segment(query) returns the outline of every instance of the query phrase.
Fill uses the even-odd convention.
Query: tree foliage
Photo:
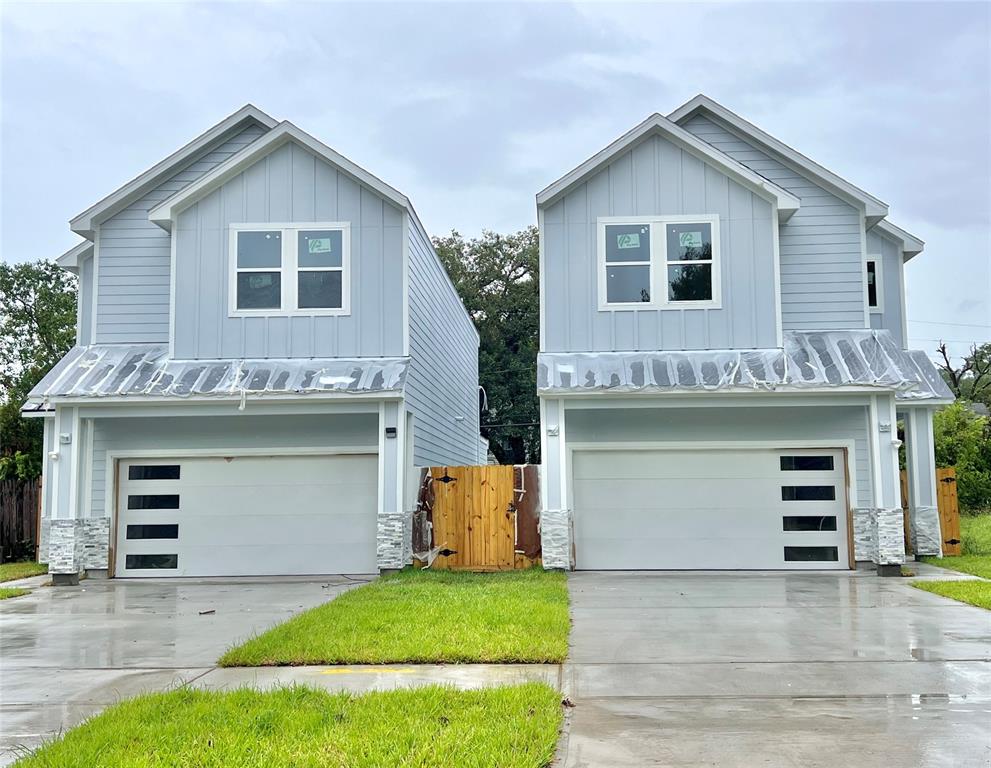
[[[539,462],[539,410],[536,392],[536,357],[539,345],[538,233],[533,226],[511,235],[484,232],[481,238],[467,240],[455,231],[446,237],[434,238],[434,245],[480,334],[479,380],[484,390],[487,407],[482,414],[482,433],[490,442],[491,450],[501,464]]]
[[[936,466],[951,466],[956,468],[958,497],[961,507],[972,510],[991,508],[991,425],[988,418],[974,413],[965,402],[959,401],[939,411],[934,416],[934,437]]]
[[[76,298],[76,279],[51,261],[39,261],[34,263],[0,264],[0,475],[34,477],[40,473],[42,453],[42,425],[39,419],[21,419],[20,409],[31,389],[72,346],[75,340]]]
[[[946,382],[957,398],[981,403],[991,408],[991,342],[979,345],[974,344],[959,366],[954,366],[945,343],[941,343],[936,349],[941,358],[938,365]]]

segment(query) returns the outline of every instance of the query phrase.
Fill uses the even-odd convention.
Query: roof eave
[[[94,238],[96,226],[101,221],[140,197],[146,190],[165,180],[180,166],[190,160],[215,141],[249,123],[255,123],[269,130],[277,125],[277,121],[251,104],[247,104],[167,157],[70,220],[70,229],[89,240]]]
[[[848,199],[863,207],[868,228],[882,219],[888,214],[888,207],[886,203],[856,186],[780,141],[709,97],[699,94],[670,113],[668,119],[679,124],[702,112],[717,119],[744,134],[763,147],[803,170],[840,197]]]
[[[876,228],[892,239],[897,241],[901,249],[903,256],[903,261],[906,262],[923,251],[925,247],[924,241],[887,220],[883,220],[877,223]]]
[[[149,220],[170,232],[172,223],[177,215],[200,199],[239,174],[258,160],[287,143],[295,141],[339,168],[359,182],[371,188],[399,207],[411,211],[411,206],[407,197],[288,121],[283,121],[266,134],[225,161],[197,180],[153,208],[148,215]]]
[[[659,135],[742,182],[745,186],[776,202],[781,220],[786,220],[800,208],[800,199],[796,196],[734,160],[720,150],[708,144],[661,115],[655,113],[537,194],[536,201],[538,209],[547,207],[561,198],[584,180],[603,168],[614,158],[652,135]]]
[[[94,248],[94,244],[88,240],[84,240],[71,248],[56,259],[56,264],[60,267],[75,274],[78,274],[79,265],[82,260],[92,255]]]

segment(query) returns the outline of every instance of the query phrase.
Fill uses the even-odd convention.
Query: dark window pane
[[[298,273],[298,308],[342,308],[342,271],[305,271]]]
[[[712,289],[711,264],[698,264],[700,265],[668,266],[669,300],[674,301],[699,301],[712,299]]]
[[[180,465],[133,465],[128,467],[128,480],[171,480],[180,479]]]
[[[836,531],[837,527],[836,516],[783,516],[783,531]]]
[[[641,266],[628,265],[624,266],[607,266],[607,303],[650,302],[650,267],[646,265]]]
[[[178,539],[178,524],[134,524],[126,526],[126,539]]]
[[[780,467],[782,471],[830,471],[834,469],[834,460],[832,456],[782,456],[780,459]]]
[[[237,233],[237,268],[280,268],[282,261],[282,250],[281,231],[246,231]]]
[[[650,227],[646,224],[619,224],[605,226],[605,262],[650,262]]]
[[[877,284],[877,270],[875,261],[867,261],[867,282],[869,307],[878,307]]]
[[[781,493],[781,497],[783,501],[831,501],[835,500],[835,486],[829,485],[815,486],[782,486]]]
[[[341,230],[312,230],[298,232],[298,249],[297,258],[299,267],[341,267],[343,263],[343,234]]]
[[[132,555],[127,555],[125,564],[127,569],[177,569],[177,554],[142,554]]]
[[[711,225],[707,223],[681,223],[667,225],[667,261],[684,261],[707,260],[712,259]]]
[[[237,309],[281,309],[281,274],[277,272],[238,272],[237,277]]]
[[[834,562],[838,561],[838,548],[834,546],[784,546],[784,558],[786,562]]]
[[[128,510],[143,509],[179,509],[179,494],[149,494],[147,495],[128,495],[127,506]]]

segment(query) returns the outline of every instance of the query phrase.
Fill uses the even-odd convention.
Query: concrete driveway
[[[895,765],[987,768],[991,763],[991,613],[911,588],[905,579],[882,579],[867,573],[781,574],[582,572],[569,575],[573,617],[570,658],[564,669],[563,687],[574,703],[560,763],[567,768],[590,766],[708,766],[752,768]]]
[[[373,577],[352,577],[160,581],[86,580],[78,587],[38,588],[28,596],[0,602],[0,766],[48,738],[123,698],[196,680],[209,672],[220,655],[233,643],[265,629]]]

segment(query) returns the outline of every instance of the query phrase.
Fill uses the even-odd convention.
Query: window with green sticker
[[[650,252],[650,224],[611,224],[605,226],[605,302],[611,304],[650,303],[652,290],[651,285],[652,274]]]
[[[685,302],[712,301],[714,297],[713,288],[713,251],[712,224],[705,222],[679,222],[666,224],[666,262],[667,298],[668,302]]]

